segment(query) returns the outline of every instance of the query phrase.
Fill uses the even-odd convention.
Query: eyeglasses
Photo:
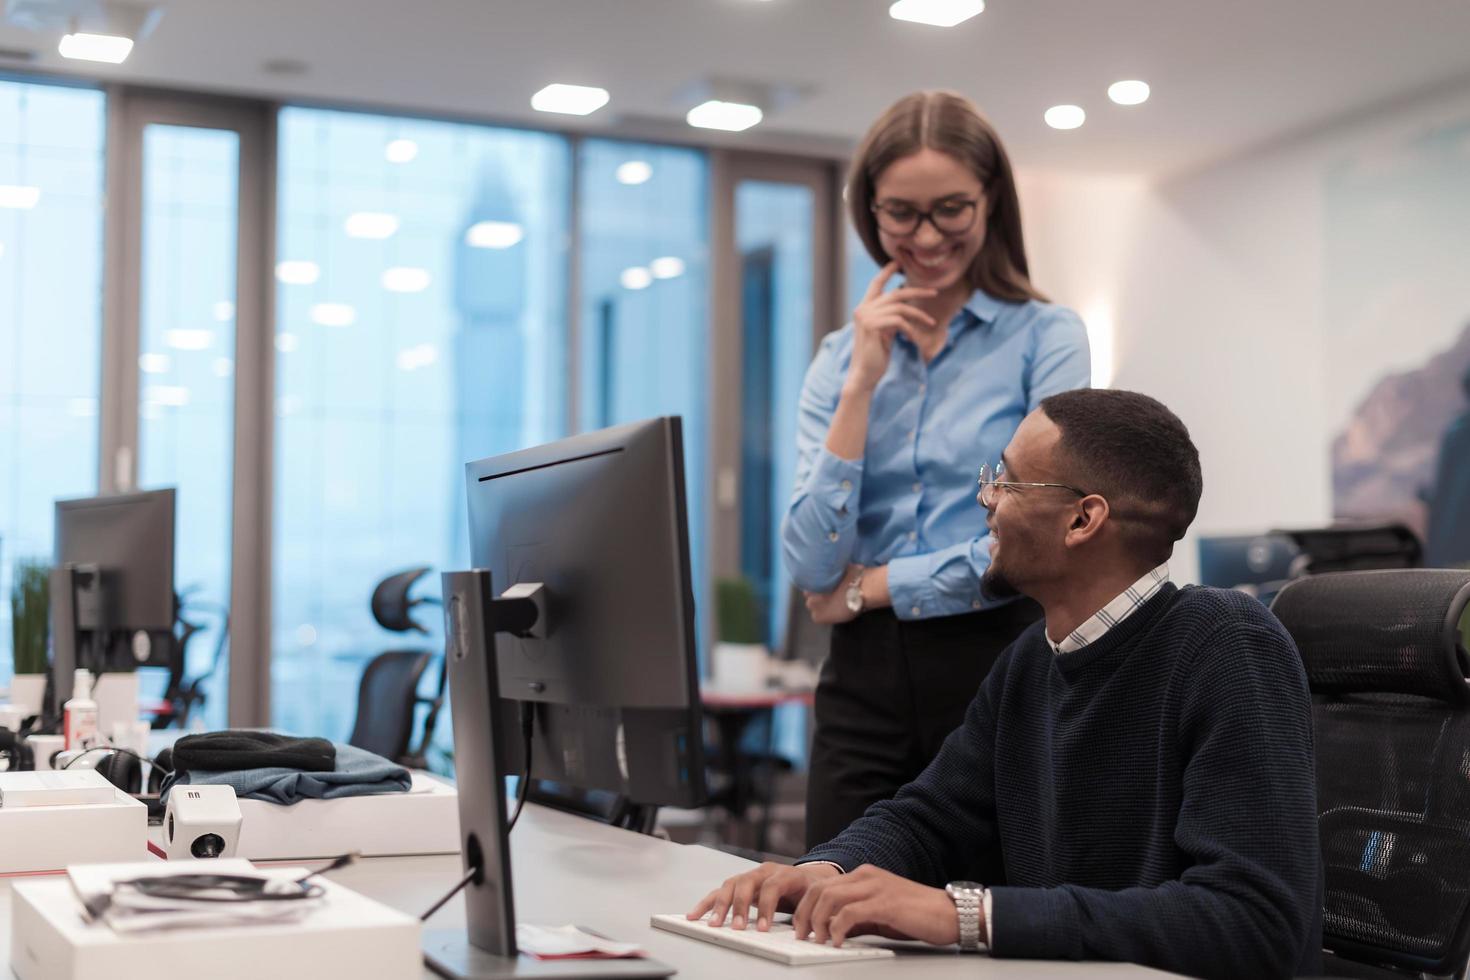
[[[1054,488],[1067,490],[1079,497],[1088,497],[1089,493],[1073,486],[1058,483],[1024,482],[1008,481],[1004,479],[1005,473],[1004,463],[999,463],[992,472],[989,464],[982,465],[978,481],[980,488],[977,498],[980,504],[988,509],[993,509],[998,499],[996,491],[1000,488],[1014,490],[1022,488]]]
[[[973,227],[977,211],[977,201],[969,199],[955,198],[941,201],[928,211],[923,211],[905,202],[891,201],[873,205],[871,209],[875,215],[879,226],[884,232],[896,236],[907,236],[915,234],[923,221],[928,220],[940,234],[956,235],[965,233]]]

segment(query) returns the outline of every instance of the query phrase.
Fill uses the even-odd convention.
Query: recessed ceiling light
[[[400,138],[390,141],[385,148],[385,157],[388,162],[397,163],[408,163],[415,159],[419,150],[418,144],[414,140]]]
[[[521,241],[524,236],[524,229],[518,224],[509,222],[489,221],[482,221],[471,226],[466,232],[465,241],[470,246],[479,248],[500,249],[510,248]]]
[[[31,209],[37,205],[40,195],[39,187],[20,185],[0,185],[0,208]]]
[[[155,406],[182,407],[189,403],[190,391],[186,386],[158,385],[151,385],[144,388],[143,396],[145,403],[150,403]]]
[[[213,344],[213,332],[207,329],[198,328],[168,329],[165,334],[165,344],[173,349],[194,351],[205,350]]]
[[[599,109],[609,101],[609,92],[601,88],[556,83],[549,85],[534,94],[531,101],[533,108],[539,111],[578,115],[587,115]]]
[[[650,164],[641,160],[630,160],[622,164],[617,168],[615,176],[618,182],[627,185],[638,185],[646,182],[652,177],[652,169]]]
[[[1150,95],[1150,88],[1147,83],[1139,80],[1124,80],[1113,83],[1108,89],[1108,96],[1116,104],[1127,106],[1138,105],[1146,102]]]
[[[414,267],[393,267],[384,271],[381,280],[382,287],[392,292],[409,293],[423,292],[431,284],[431,275],[426,269]]]
[[[141,371],[148,374],[165,374],[171,369],[172,363],[170,356],[163,353],[144,353],[139,356],[139,366]]]
[[[405,371],[411,371],[431,365],[436,362],[438,354],[437,348],[432,344],[425,343],[400,350],[396,356],[396,362],[399,369]]]
[[[319,325],[331,327],[342,327],[351,326],[356,320],[357,315],[353,306],[343,303],[326,302],[314,304],[311,308],[310,317],[313,322]]]
[[[320,270],[318,265],[314,262],[303,260],[287,260],[276,264],[276,276],[278,280],[286,284],[307,285],[315,283],[320,278]]]
[[[360,212],[349,215],[345,222],[344,228],[348,237],[379,240],[389,238],[398,230],[399,220],[392,214],[369,212]]]
[[[657,279],[671,279],[682,275],[685,270],[685,264],[683,260],[677,257],[669,256],[655,259],[650,263],[649,269],[653,277]]]
[[[1085,112],[1081,107],[1069,104],[1064,104],[1051,107],[1045,112],[1044,117],[1046,124],[1055,129],[1062,130],[1069,130],[1079,128],[1085,121]]]
[[[984,0],[897,0],[889,8],[889,15],[895,19],[942,27],[954,26],[978,15],[985,9]]]
[[[118,64],[126,60],[135,43],[131,38],[113,35],[79,32],[64,35],[59,42],[58,51],[64,57],[71,59]]]
[[[736,132],[746,130],[761,122],[763,118],[762,110],[757,106],[740,103],[710,100],[690,110],[686,117],[688,123],[694,127]]]
[[[653,279],[651,272],[647,268],[639,267],[624,269],[620,276],[620,282],[623,287],[632,290],[640,290],[646,288],[652,283]]]

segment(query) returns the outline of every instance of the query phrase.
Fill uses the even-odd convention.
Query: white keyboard
[[[788,917],[782,916],[773,920],[767,932],[758,931],[752,920],[744,930],[730,928],[728,924],[711,928],[706,919],[690,920],[683,914],[659,914],[651,917],[651,926],[792,966],[809,965],[843,961],[888,958],[896,955],[891,949],[867,945],[860,939],[848,939],[841,948],[796,938]]]

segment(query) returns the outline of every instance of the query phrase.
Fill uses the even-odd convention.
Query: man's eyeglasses
[[[977,211],[977,202],[970,199],[956,198],[941,201],[928,211],[921,210],[905,202],[891,201],[872,205],[880,229],[891,235],[903,237],[915,234],[923,221],[928,220],[941,234],[956,235],[965,233],[973,227]]]
[[[997,492],[999,488],[1014,490],[1024,488],[1054,488],[1067,490],[1079,497],[1089,497],[1088,492],[1069,485],[1055,483],[1006,481],[1004,463],[1000,463],[992,470],[989,464],[982,465],[978,481],[980,488],[978,499],[982,506],[992,510],[998,498]]]

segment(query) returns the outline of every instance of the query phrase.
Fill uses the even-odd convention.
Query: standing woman
[[[848,325],[825,337],[806,376],[799,406],[797,488],[781,528],[785,561],[815,621],[836,624],[815,695],[815,732],[807,796],[807,845],[811,848],[834,837],[874,802],[890,797],[928,764],[964,712],[999,653],[1041,614],[1030,600],[991,602],[980,592],[990,548],[985,511],[976,501],[976,475],[983,463],[996,464],[1023,417],[1046,396],[1090,384],[1090,361],[1085,327],[1074,312],[1048,303],[1030,282],[1010,160],[994,130],[967,99],[948,92],[920,92],[899,100],[871,127],[851,167],[846,194],[851,218],[868,251],[882,267]]]

